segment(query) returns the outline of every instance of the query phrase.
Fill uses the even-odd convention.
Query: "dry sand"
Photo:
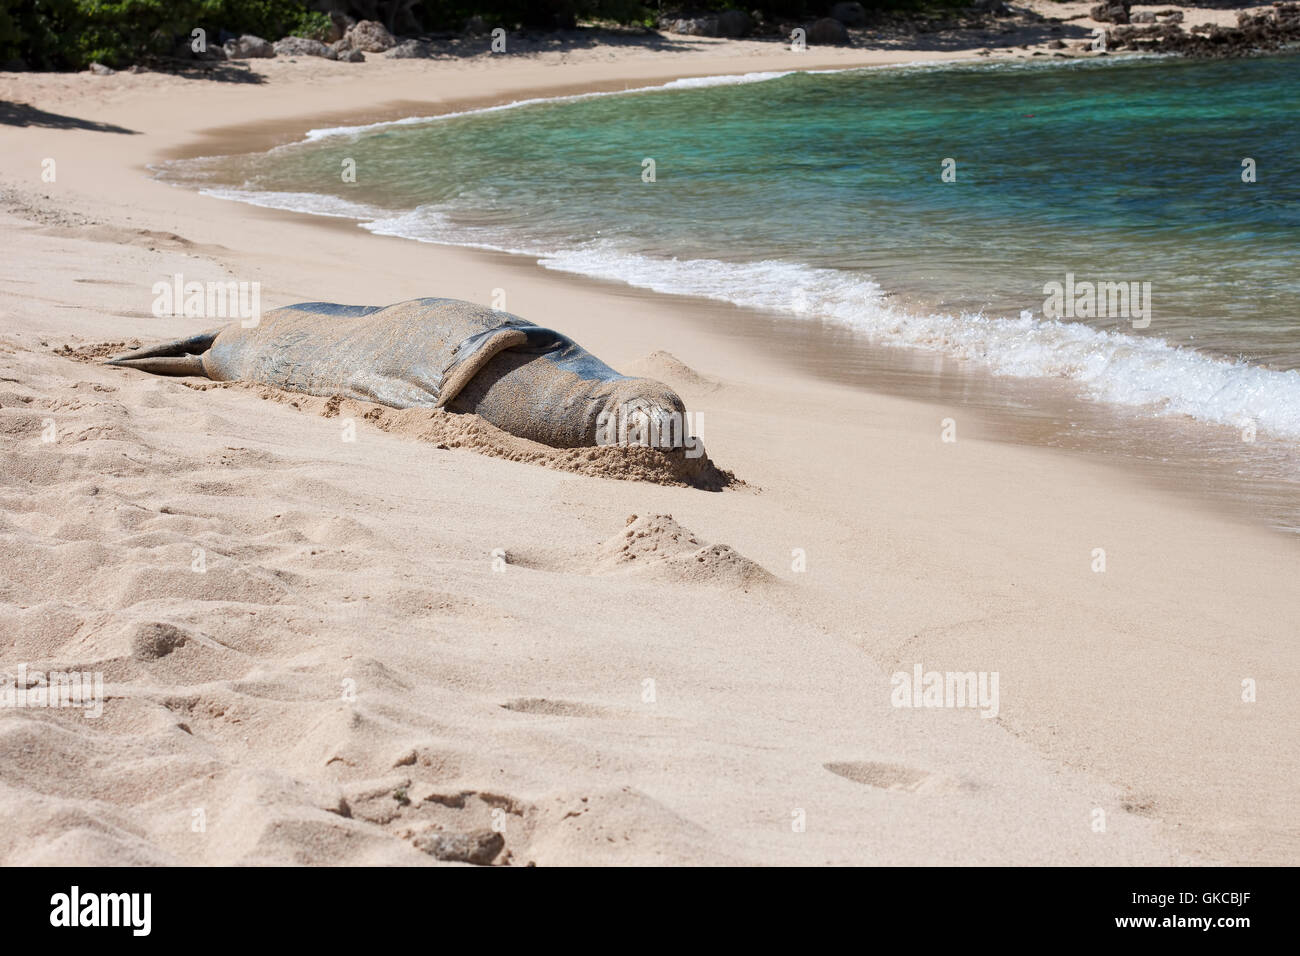
[[[1297,544],[1074,456],[994,441],[975,412],[890,398],[804,376],[774,352],[714,331],[738,310],[546,273],[529,261],[373,236],[353,227],[227,203],[149,180],[144,165],[166,156],[286,141],[332,118],[354,122],[520,98],[538,90],[612,88],[683,76],[791,67],[790,54],[765,45],[690,41],[677,51],[605,50],[459,61],[255,62],[263,84],[216,83],[153,75],[0,75],[9,120],[0,129],[5,262],[0,283],[0,657],[4,669],[102,671],[106,687],[102,717],[34,708],[0,710],[0,859],[5,863],[768,863],[1295,863]],[[111,343],[150,342],[200,331],[209,321],[153,318],[151,284],[178,271],[190,279],[260,280],[265,308],[308,299],[379,305],[427,294],[483,301],[503,287],[510,311],[561,329],[619,369],[660,376],[705,416],[708,453],[743,482],[719,491],[610,477],[602,464],[519,453],[480,422],[421,419],[352,403],[160,378],[83,361]],[[891,674],[924,670],[998,673],[997,718],[969,709],[892,707]],[[915,53],[847,50],[804,54],[804,68],[916,59]],[[957,442],[940,441],[943,418],[956,419]],[[57,160],[57,181],[41,182],[45,158]],[[1244,679],[1256,682],[1258,702],[1242,702]]]

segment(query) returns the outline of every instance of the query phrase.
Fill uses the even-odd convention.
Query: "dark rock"
[[[1130,14],[1131,4],[1125,0],[1107,0],[1089,9],[1089,16],[1094,20],[1100,22],[1108,22],[1118,24],[1128,24],[1130,20]]]
[[[1146,12],[1137,12],[1130,15],[1130,22],[1133,24],[1153,24],[1158,21],[1154,13]]]
[[[719,22],[717,17],[701,17],[699,18],[685,18],[674,20],[669,27],[670,32],[682,35],[710,37],[719,37]]]
[[[361,20],[349,29],[341,42],[350,50],[358,50],[364,53],[376,53],[383,52],[396,46],[396,40],[383,24],[372,20]]]
[[[385,54],[389,58],[427,58],[431,56],[431,48],[428,43],[412,39],[401,42]]]
[[[246,34],[234,40],[227,41],[223,46],[228,59],[273,58],[276,54],[274,46],[269,42],[257,36]]]
[[[335,11],[330,13],[331,27],[325,42],[332,45],[343,38],[356,21],[348,15]]]
[[[365,57],[361,50],[349,49],[341,52],[337,52],[337,58],[340,62],[353,63],[365,62]]]
[[[274,50],[277,55],[286,56],[312,56],[335,60],[336,54],[331,47],[319,41],[300,37],[285,37],[274,44]]]
[[[732,38],[738,38],[746,36],[751,32],[753,25],[750,15],[740,10],[726,10],[719,15],[717,25],[717,36]]]
[[[440,860],[452,862],[462,862],[489,866],[504,846],[504,837],[499,833],[485,829],[464,833],[453,833],[439,832],[424,834],[414,840],[415,847]]]
[[[862,4],[857,2],[842,2],[832,5],[829,16],[848,27],[862,27],[866,25],[867,19],[866,11]]]
[[[816,20],[808,31],[807,38],[810,43],[820,45],[840,45],[849,43],[849,37],[847,29],[840,21],[832,18],[827,17]]]
[[[1208,23],[1192,27],[1186,33],[1172,17],[1144,26],[1120,26],[1107,32],[1107,43],[1111,48],[1174,53],[1203,57],[1222,57],[1243,56],[1289,48],[1300,42],[1300,3],[1277,3],[1260,13],[1238,12],[1236,27],[1222,27]]]

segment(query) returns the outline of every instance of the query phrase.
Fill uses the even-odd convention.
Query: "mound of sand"
[[[122,341],[94,343],[82,346],[74,346],[66,344],[54,349],[54,354],[85,364],[98,363],[120,354],[140,348],[141,344],[140,339],[132,339]]]
[[[188,380],[184,383],[193,389],[237,388],[255,391],[263,398],[319,415],[366,422],[386,432],[434,444],[441,449],[462,448],[486,455],[599,478],[640,481],[712,491],[746,486],[730,471],[717,468],[705,453],[692,459],[683,450],[669,451],[633,446],[559,449],[523,439],[498,429],[477,415],[424,408],[398,409],[336,396],[321,398],[251,383],[220,383]]]
[[[657,379],[680,391],[712,392],[722,387],[720,383],[701,374],[670,353],[662,350],[657,350],[649,355],[627,364],[625,374]]]
[[[593,574],[637,573],[676,582],[746,590],[774,583],[777,579],[762,567],[724,544],[705,544],[670,515],[652,514],[643,517],[631,514],[623,531],[602,543],[598,549]]]

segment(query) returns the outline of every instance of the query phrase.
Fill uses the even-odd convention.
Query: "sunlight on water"
[[[317,132],[308,141],[262,154],[172,166],[165,175],[207,183],[214,195],[357,219],[377,233],[535,254],[548,267],[808,318],[834,321],[883,343],[944,351],[1007,375],[1071,379],[1093,399],[1300,438],[1300,268],[1300,130],[1300,57],[1245,60],[973,65],[746,77],[747,82],[678,83],[657,91],[563,99],[436,120]],[[1071,301],[1060,321],[1044,312],[1050,283],[1081,290],[1088,283],[1121,284],[1133,293],[1130,310],[1096,316]],[[1258,181],[1242,181],[1247,159]],[[355,162],[354,184],[339,172]]]

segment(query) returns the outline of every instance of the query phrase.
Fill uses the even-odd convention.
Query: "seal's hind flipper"
[[[147,348],[139,349],[108,360],[105,364],[132,368],[155,374],[183,376],[207,376],[202,360],[202,355],[211,345],[221,330],[217,329],[199,334],[188,338],[175,340]]]
[[[170,357],[148,357],[135,359],[125,358],[114,360],[106,364],[126,367],[159,375],[208,377],[200,355],[187,355]]]

